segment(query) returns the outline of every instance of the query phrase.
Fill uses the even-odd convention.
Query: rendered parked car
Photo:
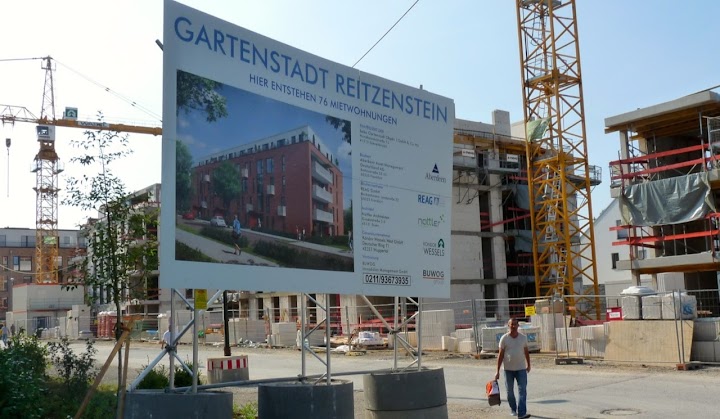
[[[223,217],[221,216],[214,216],[210,221],[211,226],[222,227],[227,227],[227,225]]]
[[[194,220],[196,217],[195,212],[191,210],[187,212],[186,211],[183,215],[182,213],[182,218],[186,220]]]

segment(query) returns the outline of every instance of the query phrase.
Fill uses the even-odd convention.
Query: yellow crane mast
[[[42,68],[45,72],[45,82],[43,92],[43,98],[40,117],[36,117],[24,107],[8,105],[0,105],[0,120],[3,124],[19,122],[28,122],[37,124],[36,131],[40,149],[34,159],[32,170],[36,175],[36,184],[34,188],[36,195],[36,240],[35,275],[37,283],[58,283],[57,261],[59,244],[58,235],[58,176],[64,169],[55,150],[55,126],[76,128],[161,135],[162,128],[101,122],[78,121],[76,112],[67,112],[62,119],[56,119],[53,80],[53,67],[52,56],[42,57]]]
[[[517,15],[527,147],[526,151],[533,240],[533,251],[536,291],[538,297],[563,296],[574,318],[599,319],[601,309],[597,279],[591,197],[592,175],[588,161],[575,0],[516,0]]]

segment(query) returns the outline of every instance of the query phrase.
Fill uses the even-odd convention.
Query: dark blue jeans
[[[508,403],[512,411],[517,413],[518,416],[524,416],[527,412],[526,404],[527,392],[527,372],[524,368],[523,370],[511,371],[505,370],[505,375],[507,398]],[[515,381],[517,381],[519,400],[516,401],[514,390]]]

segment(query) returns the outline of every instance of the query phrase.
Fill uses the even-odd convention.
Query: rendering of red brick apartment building
[[[338,166],[338,161],[333,152],[307,124],[288,131],[218,152],[199,159],[194,168],[192,182],[194,190],[193,207],[199,216],[207,218],[217,215],[223,216],[229,224],[233,217],[237,213],[243,228],[261,228],[295,234],[305,231],[305,235],[345,235],[343,219],[343,175]],[[242,190],[239,196],[230,202],[229,208],[225,208],[221,199],[213,192],[212,179],[214,172],[225,160],[233,164],[240,178]]]

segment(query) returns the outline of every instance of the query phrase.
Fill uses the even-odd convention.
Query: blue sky
[[[344,205],[348,209],[352,195],[352,174],[350,145],[343,141],[342,131],[334,129],[325,119],[325,115],[294,106],[227,85],[222,85],[215,91],[226,99],[228,116],[208,123],[204,112],[191,110],[190,112],[181,111],[178,115],[177,135],[189,148],[194,164],[201,158],[226,149],[249,143],[305,125],[309,125],[324,144],[338,160],[343,179]]]
[[[720,5],[716,0],[671,1],[665,0],[577,0],[577,10],[590,164],[602,166],[604,182],[592,191],[594,216],[610,202],[608,162],[617,158],[617,134],[604,134],[604,118],[684,96],[720,84],[720,56],[714,49]],[[160,124],[159,118],[139,110],[139,104],[159,115],[162,109],[162,53],[154,42],[162,37],[162,1],[130,0],[119,2],[25,0],[5,3],[0,19],[0,38],[5,40],[0,59],[51,55],[60,63],[55,74],[55,101],[59,114],[66,105],[80,108],[80,114],[91,117],[100,109],[111,121],[128,120]],[[512,0],[420,0],[401,22],[355,68],[454,99],[457,117],[490,123],[493,109],[509,110],[512,122],[521,120],[523,112],[515,8]],[[340,2],[333,0],[296,1],[182,0],[184,4],[298,48],[351,67],[412,4],[415,0],[373,0]],[[32,124],[17,124],[14,128],[0,127],[0,138],[14,138],[9,157],[0,149],[0,226],[35,227],[35,176],[28,170],[37,151]],[[37,115],[40,111],[44,78],[39,61],[0,62],[0,103],[24,106]],[[160,140],[150,136],[130,135],[135,156],[117,167],[129,189],[138,189],[160,180]],[[58,129],[58,155],[66,163],[73,154],[68,141],[82,136],[81,130]],[[88,214],[61,205],[59,212],[59,227],[72,228]],[[66,175],[78,174],[76,168],[66,166]]]

